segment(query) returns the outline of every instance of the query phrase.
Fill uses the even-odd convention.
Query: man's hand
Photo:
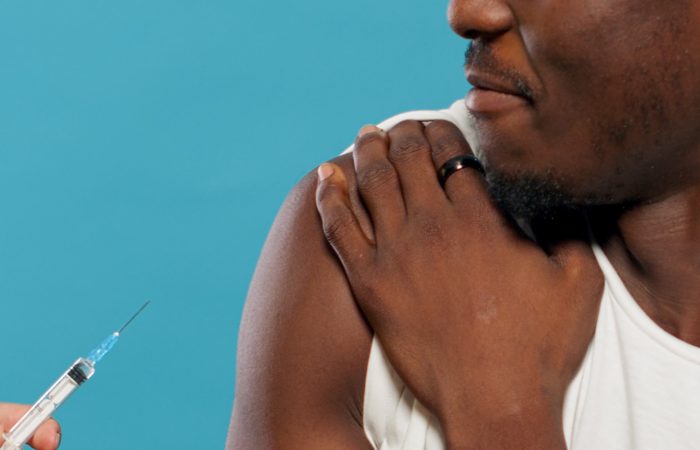
[[[31,447],[37,450],[56,450],[60,444],[61,438],[61,430],[59,425],[54,419],[50,419],[37,429],[36,433],[28,443]],[[0,403],[0,446],[4,443],[2,434],[10,430],[15,423],[24,415],[30,406],[25,405],[6,403]]]
[[[440,420],[449,448],[564,448],[561,413],[565,391],[581,362],[594,332],[603,280],[588,243],[574,239],[545,251],[527,239],[507,220],[489,198],[482,175],[469,167],[452,175],[442,190],[435,171],[451,157],[472,152],[460,131],[449,122],[435,121],[424,127],[420,122],[403,122],[386,133],[373,127],[364,127],[355,143],[354,160],[360,194],[372,224],[371,233],[363,231],[362,219],[352,212],[345,175],[339,167],[326,163],[319,168],[317,203],[327,239],[340,258],[357,301],[380,340],[391,363],[408,387]]]

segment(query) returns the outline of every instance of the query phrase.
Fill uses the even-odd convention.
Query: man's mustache
[[[516,70],[507,66],[496,59],[491,48],[482,40],[476,39],[471,41],[465,53],[465,69],[474,71],[480,74],[490,76],[505,81],[519,91],[519,94],[531,101],[535,100],[537,96],[524,77]]]

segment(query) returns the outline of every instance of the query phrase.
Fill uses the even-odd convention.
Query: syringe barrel
[[[53,413],[80,385],[94,374],[94,367],[87,359],[79,358],[39,399],[15,425],[9,432],[4,435],[5,443],[0,450],[20,448],[31,438],[40,425],[50,418]]]

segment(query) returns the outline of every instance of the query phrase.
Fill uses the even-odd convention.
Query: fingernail
[[[317,173],[320,181],[324,180],[334,174],[334,169],[331,165],[327,164],[324,163],[319,166],[317,170]]]
[[[362,136],[369,133],[376,132],[381,132],[382,130],[374,125],[368,124],[369,125],[364,125],[360,130],[358,134],[360,136]]]
[[[60,445],[62,437],[61,433],[56,433],[55,438],[54,445],[55,443],[55,448],[57,449]]]

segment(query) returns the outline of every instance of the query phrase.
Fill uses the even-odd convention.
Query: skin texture
[[[698,1],[665,2],[624,0],[545,1],[534,2],[523,0],[455,1],[450,4],[450,23],[456,33],[473,39],[474,55],[466,70],[498,77],[499,68],[522,80],[534,94],[531,106],[502,113],[476,116],[480,145],[479,154],[488,171],[520,178],[529,175],[548,178],[559,183],[575,202],[591,204],[637,202],[658,196],[661,183],[665,190],[674,190],[689,182],[697,182],[697,173],[687,169],[697,166],[700,131],[691,117],[698,117],[700,110],[700,89],[695,81],[699,65],[700,34],[694,31],[700,17]]]
[[[315,172],[305,177],[287,198],[273,226],[263,251],[248,295],[241,328],[238,351],[236,397],[227,450],[268,449],[370,449],[362,429],[362,405],[365,376],[372,335],[355,303],[340,264],[325,240],[314,202],[316,178]],[[335,159],[337,164],[352,173],[352,157],[348,155]],[[359,199],[355,196],[355,204],[359,210]],[[348,182],[355,184],[352,175]]]
[[[548,253],[520,233],[490,199],[482,176],[475,170],[461,170],[450,177],[442,189],[435,172],[450,157],[472,153],[460,131],[449,122],[435,121],[424,127],[420,122],[403,122],[385,134],[374,127],[364,127],[355,145],[354,158],[359,190],[373,225],[373,237],[368,239],[353,211],[343,169],[330,163],[320,166],[317,203],[326,236],[342,262],[357,300],[382,344],[391,363],[416,397],[438,417],[450,448],[566,448],[560,421],[565,391],[584,356],[595,328],[603,280],[582,228],[582,236],[551,244]]]
[[[567,203],[591,206],[589,214],[598,240],[639,305],[662,329],[691,344],[700,345],[700,304],[693,299],[700,285],[700,129],[700,86],[697,82],[700,50],[700,1],[686,0],[671,2],[620,0],[550,1],[452,0],[448,18],[455,33],[471,39],[477,51],[466,69],[498,75],[504,72],[525,82],[534,97],[531,106],[499,114],[475,115],[480,145],[478,153],[486,167],[488,180],[509,179],[516,188],[525,187],[517,181],[536,179],[568,198]],[[500,191],[508,191],[507,183],[502,183]],[[527,191],[518,197],[527,199]]]
[[[60,444],[61,436],[61,429],[58,423],[54,419],[50,419],[40,426],[35,434],[28,443],[33,449],[40,450],[56,450]],[[29,406],[25,405],[6,403],[0,403],[0,445],[4,444],[3,433],[10,430],[15,423],[20,419],[29,408]]]
[[[552,203],[586,207],[597,239],[641,308],[662,328],[682,340],[700,347],[700,230],[700,84],[696,83],[700,54],[700,2],[693,0],[664,1],[654,0],[452,0],[449,9],[449,22],[456,34],[472,40],[473,48],[467,69],[516,85],[530,96],[525,106],[475,116],[480,145],[476,152],[485,164],[487,186],[470,185],[467,192],[485,202],[484,187],[508,213],[538,214],[521,206],[530,200],[551,194]],[[384,330],[384,341],[398,348],[389,356],[405,378],[440,417],[452,448],[471,448],[482,443],[487,448],[561,448],[561,430],[554,426],[558,397],[590,330],[583,325],[578,336],[535,369],[527,355],[512,355],[513,348],[501,348],[517,368],[527,369],[544,389],[538,396],[532,386],[517,386],[519,395],[530,396],[535,410],[522,412],[518,395],[512,403],[502,395],[518,378],[504,377],[487,389],[503,408],[492,410],[479,401],[476,408],[487,413],[474,444],[474,433],[459,433],[459,422],[475,413],[445,397],[470,359],[494,342],[453,332],[467,320],[485,320],[489,315],[452,314],[446,317],[427,307],[382,309],[381,305],[398,305],[385,285],[379,306],[367,307],[377,296],[362,290],[383,276],[398,276],[387,269],[405,260],[416,284],[422,279],[420,249],[455,233],[457,219],[431,220],[422,235],[409,234],[418,224],[410,222],[400,231],[411,236],[413,247],[396,240],[394,253],[385,252],[382,266],[369,279],[349,265],[342,267],[325,241],[314,203],[315,175],[309,175],[290,195],[273,228],[250,291],[240,338],[237,393],[228,448],[368,448],[361,429],[362,394],[371,332],[355,302],[363,306],[373,329]],[[333,177],[342,176],[340,191],[370,244],[384,244],[374,235],[381,216],[362,211],[372,201],[358,194],[354,173],[366,170],[346,158],[338,161]],[[428,351],[431,342],[411,342],[405,324],[423,327],[428,341],[435,335],[467,340],[471,347],[450,346],[458,362],[438,375],[430,372],[446,355]],[[468,241],[478,249],[439,267],[441,279],[463,279],[464,270],[497,263],[478,246],[478,235]],[[543,262],[577,236],[577,224],[549,228],[566,231],[553,242],[538,241],[546,255],[533,264],[533,278],[552,287]],[[477,216],[491,225],[479,229],[484,239],[496,229],[502,232],[496,242],[514,244],[514,251],[532,254],[533,250],[514,238],[492,209],[485,207]],[[551,314],[555,299],[538,299],[535,321],[556,335],[558,324],[571,324],[572,316]],[[523,330],[510,309],[505,318],[523,336],[532,356],[549,343],[545,336]],[[568,281],[578,285],[572,292],[597,290],[600,277],[590,270],[574,270]],[[392,193],[407,194],[395,186],[377,199],[383,210],[406,213],[406,205],[386,204]],[[347,221],[344,227],[326,225],[325,233],[334,246],[347,237]],[[507,262],[515,281],[526,287],[527,278],[514,261]],[[365,179],[380,186],[388,171],[386,166]],[[592,313],[589,306],[572,311],[589,324]],[[424,350],[417,356],[399,350],[411,344]],[[563,271],[571,270],[566,256],[557,261]],[[473,231],[474,218],[461,224]],[[587,267],[579,251],[576,265]],[[545,227],[538,228],[538,236],[549,236]],[[428,333],[435,324],[441,325],[439,333]],[[412,304],[424,305],[419,294]],[[361,246],[349,253],[364,253]]]

